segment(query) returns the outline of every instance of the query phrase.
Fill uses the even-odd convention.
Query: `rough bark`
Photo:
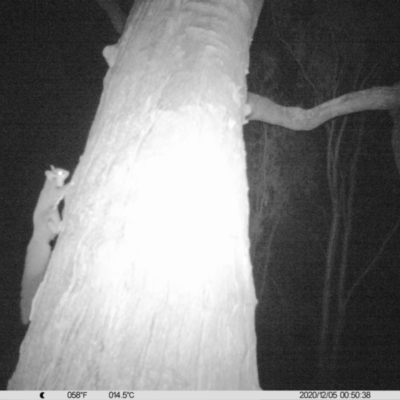
[[[114,389],[154,390],[159,389],[259,389],[256,361],[256,342],[254,316],[256,301],[249,255],[247,189],[244,145],[242,135],[243,112],[246,95],[245,76],[248,65],[250,40],[263,2],[251,0],[187,1],[136,1],[119,44],[104,51],[111,67],[104,80],[104,91],[85,151],[72,179],[64,212],[64,226],[51,259],[48,271],[35,299],[31,325],[21,348],[19,363],[8,389],[52,390],[83,389],[99,390]]]

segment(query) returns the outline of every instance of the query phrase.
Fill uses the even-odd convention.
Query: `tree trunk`
[[[64,227],[52,256],[47,273],[34,301],[29,331],[22,345],[19,363],[8,389],[54,390],[81,389],[101,390],[116,389],[156,390],[259,389],[256,362],[256,342],[254,316],[256,301],[249,254],[247,185],[242,127],[246,94],[245,74],[248,66],[250,41],[263,0],[176,1],[136,1],[118,46],[106,48],[104,53],[111,67],[104,80],[104,90],[84,154],[73,178],[66,200]]]

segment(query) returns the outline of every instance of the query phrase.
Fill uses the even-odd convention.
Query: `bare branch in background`
[[[299,107],[287,107],[281,106],[269,99],[249,92],[247,100],[251,110],[249,115],[247,116],[248,120],[257,120],[285,127],[296,131],[301,130],[312,130],[327,121],[335,117],[361,111],[370,110],[388,110],[400,108],[400,85],[395,85],[392,87],[376,87],[346,94],[326,102],[311,109],[306,110]]]

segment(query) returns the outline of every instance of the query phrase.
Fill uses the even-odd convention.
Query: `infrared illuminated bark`
[[[19,364],[9,384],[9,389],[51,390],[164,389],[206,390],[211,389],[259,389],[256,360],[256,342],[254,316],[256,301],[249,254],[247,189],[244,146],[242,132],[246,94],[245,76],[248,65],[250,40],[263,2],[250,0],[190,1],[136,1],[119,44],[103,51],[111,67],[104,80],[104,89],[85,151],[72,179],[64,212],[64,226],[51,259],[48,271],[37,296],[31,324],[21,348]]]

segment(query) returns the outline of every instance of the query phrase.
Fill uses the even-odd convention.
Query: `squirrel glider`
[[[46,180],[43,188],[41,191],[33,216],[33,232],[32,237],[28,245],[22,282],[21,299],[21,319],[23,324],[28,324],[31,310],[32,302],[37,290],[45,275],[52,251],[51,242],[57,237],[61,230],[61,217],[58,208],[59,203],[63,200],[68,186],[63,184],[69,175],[69,171],[51,166],[51,170],[45,171]]]

